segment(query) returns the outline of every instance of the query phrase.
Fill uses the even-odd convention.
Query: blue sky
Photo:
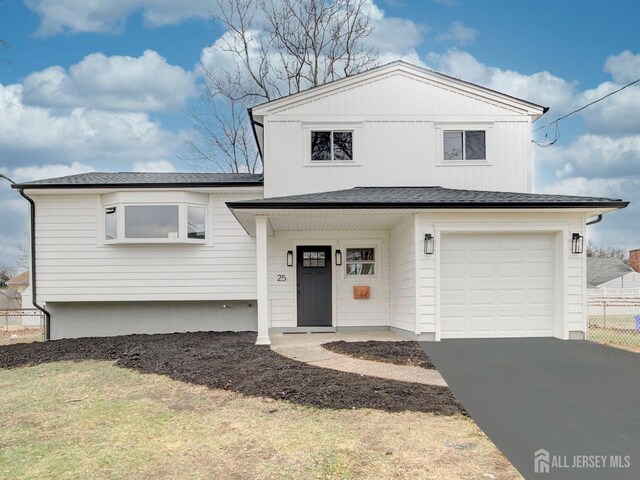
[[[191,134],[186,108],[197,103],[202,81],[198,73],[198,63],[211,61],[206,50],[216,41],[221,29],[210,20],[209,13],[216,3],[210,0],[114,0],[107,2],[88,2],[83,0],[7,0],[0,2],[0,37],[12,45],[0,53],[10,64],[0,64],[0,171],[20,181],[95,170],[189,170],[179,156],[184,150],[179,137]],[[371,41],[379,48],[385,60],[400,58],[551,107],[551,111],[536,125],[542,125],[633,80],[640,77],[640,32],[635,21],[640,15],[640,3],[620,0],[605,7],[599,2],[559,1],[372,0],[371,10],[377,26]],[[560,123],[562,136],[555,146],[544,150],[534,145],[535,191],[618,197],[634,202],[628,209],[605,217],[605,221],[589,230],[594,240],[604,245],[640,248],[640,86],[635,86]],[[17,242],[26,243],[26,205],[4,185],[0,185],[0,265],[11,263]]]

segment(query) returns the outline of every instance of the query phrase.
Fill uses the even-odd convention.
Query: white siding
[[[268,238],[268,273],[271,327],[280,328],[295,327],[297,320],[296,287],[296,261],[293,267],[286,267],[287,250],[292,250],[295,256],[297,245],[332,245],[332,265],[333,285],[332,290],[334,309],[334,326],[343,327],[389,326],[389,235],[385,232],[286,232],[280,231]],[[346,277],[344,273],[347,247],[376,247],[376,265],[377,273],[375,278],[355,277]],[[354,285],[367,285],[371,287],[371,298],[367,300],[353,300],[353,289]],[[343,266],[336,266],[333,254],[337,248],[343,251]],[[288,280],[278,282],[278,274],[285,274]]]
[[[99,195],[33,195],[36,202],[36,228],[38,299],[42,302],[156,300],[239,300],[256,298],[256,271],[255,240],[247,235],[226,206],[225,202],[259,197],[256,193],[239,194],[215,193],[211,195],[209,219],[213,221],[213,240],[205,245],[176,244],[104,245],[100,240],[100,216],[102,212]],[[141,198],[162,199],[164,193],[143,192]]]
[[[356,112],[366,115],[373,115],[383,113],[396,116],[429,114],[441,116],[454,115],[512,115],[519,112],[515,109],[489,101],[460,91],[453,87],[401,72],[374,78],[364,83],[358,83],[347,89],[341,89],[332,94],[313,98],[304,103],[298,103],[278,110],[278,114],[312,115],[350,115]]]
[[[390,232],[390,326],[406,330],[412,332],[416,332],[416,250],[414,216],[412,215],[397,223]]]
[[[492,104],[480,99],[399,74],[373,81],[281,111],[265,115],[265,197],[271,197],[343,189],[359,186],[402,186],[435,185],[452,188],[512,191],[531,191],[530,116]],[[487,128],[487,163],[480,165],[442,165],[439,138],[448,124],[453,128]],[[313,128],[355,128],[354,161],[352,165],[310,164],[308,136]]]

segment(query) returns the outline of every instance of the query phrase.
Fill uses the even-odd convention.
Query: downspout
[[[32,198],[27,195],[22,188],[18,188],[18,193],[30,203],[30,235],[31,257],[31,280],[32,302],[35,307],[44,314],[45,340],[50,340],[50,325],[51,315],[45,308],[38,304],[37,297],[36,272],[36,242],[35,229],[36,225],[35,218],[35,203]]]
[[[256,126],[258,126],[264,130],[264,125],[254,119],[251,106],[247,110],[249,117],[254,137],[258,151],[263,167],[263,176],[264,174],[264,158],[263,154],[258,137],[257,131],[256,130]]]

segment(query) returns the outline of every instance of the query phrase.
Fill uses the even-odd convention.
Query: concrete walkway
[[[446,382],[437,371],[417,367],[396,365],[387,363],[362,360],[332,352],[322,347],[322,344],[340,340],[349,341],[365,341],[369,340],[382,341],[404,341],[408,339],[389,332],[356,333],[323,333],[301,334],[271,334],[272,350],[284,356],[309,364],[345,372],[400,381],[432,385],[447,386]]]

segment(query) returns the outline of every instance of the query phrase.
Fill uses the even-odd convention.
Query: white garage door
[[[555,278],[555,242],[553,234],[539,234],[525,233],[502,234],[442,234],[440,245],[441,253],[441,338],[533,337],[554,336],[555,300],[556,293]]]

